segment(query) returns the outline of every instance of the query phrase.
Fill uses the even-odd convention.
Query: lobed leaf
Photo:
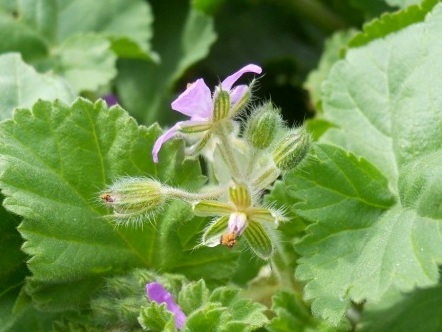
[[[156,331],[173,332],[178,331],[175,327],[175,322],[173,314],[167,310],[165,304],[157,304],[156,302],[152,302],[148,307],[142,307],[138,321],[143,328],[143,330],[154,332]]]
[[[289,185],[288,189],[296,200],[300,201],[296,206],[300,215],[312,222],[316,222],[307,228],[307,235],[297,247],[298,251],[302,256],[295,274],[299,279],[308,281],[304,291],[306,299],[313,300],[312,309],[314,313],[327,319],[334,324],[339,324],[351,301],[360,302],[365,299],[378,302],[389,289],[394,288],[408,291],[417,286],[430,286],[436,284],[439,278],[438,267],[442,256],[442,231],[439,220],[433,219],[405,206],[394,204],[393,195],[389,192],[386,178],[368,162],[362,159],[358,160],[350,154],[346,154],[339,148],[320,144],[316,149],[316,159],[311,162],[308,169],[292,173],[286,181]],[[433,180],[429,187],[437,186]]]
[[[79,98],[71,107],[58,101],[53,103],[40,101],[31,110],[20,109],[15,112],[13,120],[0,123],[0,152],[3,156],[0,165],[0,185],[6,198],[4,204],[7,209],[23,217],[19,230],[26,241],[22,249],[31,256],[28,266],[33,275],[27,282],[27,290],[41,307],[53,310],[81,307],[89,301],[90,293],[100,285],[103,276],[119,273],[135,267],[146,267],[183,273],[191,278],[207,277],[207,280],[225,280],[232,272],[237,255],[231,253],[225,248],[194,248],[207,221],[201,218],[192,219],[190,207],[178,202],[171,202],[154,224],[146,224],[141,228],[117,228],[106,215],[110,212],[97,202],[98,193],[120,176],[151,176],[169,184],[195,190],[204,182],[199,166],[195,161],[182,161],[183,153],[181,144],[177,141],[164,145],[164,156],[159,164],[154,164],[150,156],[150,150],[160,132],[156,125],[149,128],[140,127],[119,107],[107,108],[104,102],[91,103]]]

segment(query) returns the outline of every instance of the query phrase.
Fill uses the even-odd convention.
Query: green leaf
[[[119,107],[107,108],[104,102],[91,103],[80,98],[71,107],[57,101],[53,103],[39,101],[31,110],[21,109],[14,113],[14,119],[0,124],[0,151],[2,155],[0,184],[6,198],[4,204],[7,209],[25,218],[19,229],[26,242],[23,248],[30,257],[28,266],[33,275],[28,281],[27,289],[39,306],[54,310],[61,310],[86,305],[93,290],[100,286],[103,276],[122,272],[135,267],[149,267],[171,272],[177,270],[193,279],[204,277],[209,281],[227,279],[234,269],[237,255],[224,248],[195,248],[207,220],[202,218],[192,219],[191,208],[181,202],[171,202],[154,224],[145,224],[143,228],[117,227],[107,218],[102,218],[111,212],[96,202],[100,191],[120,176],[151,176],[171,185],[195,190],[204,182],[199,165],[194,161],[183,161],[184,155],[182,144],[179,140],[164,145],[164,156],[159,164],[154,164],[150,156],[152,145],[160,133],[158,127],[140,127]]]
[[[356,35],[349,43],[349,47],[357,47],[362,46],[376,39],[382,38],[388,35],[405,28],[410,25],[423,21],[425,17],[440,0],[436,0],[390,0],[391,5],[399,5],[399,2],[404,2],[402,7],[406,7],[414,2],[415,5],[398,12],[383,14],[380,19],[376,19],[364,25],[363,31]]]
[[[386,0],[387,3],[391,6],[396,6],[401,8],[405,8],[412,5],[417,5],[423,2],[421,1],[423,0]]]
[[[62,78],[49,74],[40,74],[36,72],[34,68],[24,63],[19,54],[8,54],[0,55],[0,70],[2,73],[2,78],[0,82],[0,110],[0,119],[3,120],[11,117],[12,110],[17,107],[30,107],[39,99],[53,100],[54,99],[60,99],[66,102],[71,102],[74,98],[74,94],[70,87]]]
[[[10,291],[2,293],[0,296],[0,332],[19,332],[26,331],[45,332],[50,331],[53,320],[59,318],[58,314],[43,312],[36,310],[33,306],[30,300],[24,293],[24,292],[17,289],[11,289]]]
[[[174,112],[170,111],[170,95],[171,89],[176,80],[183,75],[184,71],[192,65],[206,56],[216,37],[213,26],[213,19],[191,8],[184,2],[174,4],[174,10],[170,11],[170,4],[159,2],[154,5],[156,19],[154,28],[156,32],[153,42],[161,58],[161,64],[156,64],[139,61],[121,61],[119,69],[120,74],[117,79],[117,87],[123,104],[143,123],[149,124],[157,120],[161,122],[173,116]],[[166,108],[168,112],[160,112]]]
[[[424,289],[420,289],[408,294],[404,294],[400,299],[395,299],[393,305],[386,307],[384,302],[382,306],[378,305],[368,305],[364,311],[361,322],[360,332],[386,332],[393,331],[397,332],[420,331],[436,332],[442,330],[442,323],[440,318],[442,315],[442,308],[440,304],[442,300],[442,287],[440,284],[435,287]]]
[[[201,331],[211,331],[216,332],[221,331],[222,326],[225,321],[223,315],[225,308],[221,307],[219,303],[211,303],[199,310],[188,316],[186,322],[182,331],[186,332]]]
[[[59,10],[57,40],[60,42],[74,35],[81,35],[88,32],[95,32],[102,36],[106,36],[112,41],[114,50],[122,52],[117,55],[122,56],[139,58],[142,51],[145,55],[144,58],[147,57],[153,59],[157,57],[151,50],[150,42],[153,32],[152,28],[153,16],[150,5],[146,1],[140,0],[135,0],[128,2],[124,0],[108,0],[91,2],[87,0],[58,0]],[[128,44],[129,40],[131,44],[133,51],[124,50],[123,46]]]
[[[415,209],[418,214],[423,217],[427,217],[437,219],[442,219],[442,186],[440,181],[442,178],[442,150],[428,154],[414,160],[402,168],[399,180],[399,188],[402,207]]]
[[[442,49],[437,45],[442,35],[442,4],[438,4],[427,16],[424,22],[412,25],[407,28],[373,41],[365,46],[349,50],[344,59],[336,63],[324,85],[323,96],[324,119],[336,125],[321,137],[321,142],[330,142],[341,146],[357,155],[365,157],[387,176],[393,189],[397,187],[398,169],[404,164],[420,155],[440,149],[442,140],[439,122],[442,117],[442,102],[439,92],[442,88],[439,78],[442,74],[442,66],[438,65],[442,54]]]
[[[72,85],[77,93],[84,90],[95,91],[101,86],[106,84],[117,75],[116,68],[115,69],[116,58],[115,54],[110,50],[110,42],[105,38],[94,35],[76,35],[65,40],[54,51],[54,56],[56,59],[56,66],[55,71],[66,78]],[[82,54],[88,54],[87,58]]]
[[[226,322],[223,327],[222,331],[251,331],[263,326],[268,322],[268,319],[264,313],[267,309],[264,305],[241,297],[239,289],[231,287],[221,287],[214,290],[209,299],[210,302],[218,302],[228,309],[229,319],[226,316],[224,320]]]
[[[316,118],[308,119],[307,118],[306,125],[307,131],[311,134],[312,138],[314,141],[318,141],[321,136],[329,129],[333,127],[333,124],[327,121],[320,118],[319,114]]]
[[[31,61],[47,56],[49,52],[47,43],[45,39],[38,31],[35,26],[28,26],[25,21],[16,20],[14,14],[17,15],[17,10],[7,10],[4,8],[0,7],[0,37],[2,41],[0,44],[0,53],[15,52],[20,52],[25,60],[26,61]]]
[[[17,3],[16,11],[20,14],[20,20],[16,20],[22,23],[26,26],[35,31],[42,37],[49,42],[54,41],[58,21],[54,19],[58,13],[58,9],[57,0],[24,0]]]
[[[0,53],[11,52],[20,52],[25,60],[31,63],[41,72],[56,70],[67,76],[77,91],[97,90],[98,86],[108,84],[115,75],[115,52],[120,56],[145,59],[157,59],[156,55],[150,49],[149,41],[152,35],[151,25],[153,18],[148,3],[141,0],[135,0],[128,3],[123,0],[108,0],[91,3],[83,0],[69,0],[65,1],[53,0],[24,0],[12,5],[0,3],[0,35],[3,41],[0,47]]]
[[[315,148],[317,158],[309,166],[308,172],[301,170],[287,176],[287,188],[296,199],[302,201],[296,205],[299,215],[316,223],[307,228],[307,235],[297,247],[302,256],[295,274],[299,279],[308,281],[305,290],[305,299],[313,300],[312,309],[314,313],[328,319],[332,324],[337,324],[343,316],[351,300],[360,303],[363,299],[378,301],[391,287],[407,291],[417,286],[433,286],[439,279],[438,266],[442,252],[442,232],[440,221],[418,215],[416,211],[394,204],[394,199],[388,188],[387,181],[380,172],[365,160],[356,158],[336,147],[324,145],[320,145]]]
[[[339,331],[342,330],[329,325],[325,322],[312,317],[308,309],[302,301],[294,296],[295,294],[284,291],[279,291],[273,296],[272,311],[276,313],[276,315],[266,327],[271,332],[311,331]]]
[[[185,285],[179,293],[178,302],[180,306],[184,313],[189,314],[207,303],[209,299],[209,290],[206,286],[204,280],[200,280],[196,283],[192,283]]]
[[[0,294],[7,292],[10,288],[14,288],[23,283],[27,272],[26,266],[24,262],[26,257],[20,249],[23,241],[16,228],[19,223],[19,218],[9,213],[1,205],[0,210],[0,266],[2,267],[0,271]]]
[[[308,165],[308,172],[301,170],[287,175],[285,179],[287,189],[297,202],[295,206],[299,215],[312,222],[318,222],[307,229],[307,235],[297,249],[302,256],[297,271],[297,277],[303,280],[310,280],[305,289],[305,295],[307,299],[316,298],[312,305],[313,312],[329,319],[336,324],[341,318],[350,301],[345,297],[349,275],[348,270],[353,267],[350,257],[354,260],[358,259],[361,253],[357,247],[363,245],[362,240],[366,234],[370,224],[376,221],[384,210],[393,205],[394,199],[388,188],[387,181],[378,170],[365,160],[357,158],[334,146],[322,145],[316,145],[314,160]],[[331,269],[336,272],[331,274]]]
[[[174,315],[166,309],[166,304],[159,304],[155,302],[151,302],[149,306],[145,307],[142,307],[138,321],[143,328],[145,330],[153,332],[161,331],[166,332],[173,332],[177,331],[175,327],[175,322]]]
[[[339,31],[332,35],[325,43],[323,52],[318,65],[316,69],[310,72],[304,85],[304,88],[308,90],[310,95],[310,98],[317,111],[321,111],[320,106],[320,102],[321,100],[320,95],[322,82],[326,79],[332,65],[342,57],[342,49],[346,47],[348,42],[355,34],[355,30],[350,30],[346,31]]]

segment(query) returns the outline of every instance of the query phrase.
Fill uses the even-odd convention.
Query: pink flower
[[[159,283],[155,282],[152,282],[146,285],[146,289],[147,295],[150,301],[154,301],[160,304],[165,303],[167,310],[173,314],[175,318],[175,325],[177,329],[181,329],[186,321],[186,316],[181,309],[178,304],[176,304],[171,294]]]
[[[214,108],[214,98],[219,90],[228,91],[230,98],[230,102],[232,109],[240,102],[248,90],[248,85],[239,85],[231,89],[234,84],[243,74],[251,72],[252,73],[260,74],[262,70],[259,66],[253,64],[249,64],[226,78],[215,90],[213,97],[209,88],[201,77],[193,83],[188,85],[187,89],[181,94],[178,97],[171,105],[173,109],[191,118],[185,121],[181,121],[177,123],[158,138],[154,145],[152,152],[152,156],[155,163],[158,163],[158,154],[164,142],[175,136],[180,129],[191,128],[195,128],[193,132],[208,130],[212,123]]]

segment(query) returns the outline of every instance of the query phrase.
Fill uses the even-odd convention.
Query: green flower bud
[[[270,145],[274,138],[278,130],[282,123],[282,120],[278,109],[273,108],[272,103],[266,103],[259,107],[253,114],[250,118],[247,124],[245,131],[245,137],[249,142],[252,146],[258,149],[266,149]]]
[[[216,94],[214,102],[213,121],[216,122],[224,119],[228,116],[230,108],[230,95],[228,91],[220,90],[216,93]]]
[[[125,223],[136,222],[141,222],[145,219],[149,219],[153,215],[160,210],[166,200],[166,196],[163,192],[161,183],[148,178],[124,178],[119,180],[109,187],[109,189],[102,193],[100,197],[105,203],[105,204],[113,209],[113,215],[117,222]]]
[[[272,154],[273,160],[275,164],[280,170],[285,171],[289,170],[297,166],[306,156],[308,152],[310,145],[311,140],[309,135],[304,126],[297,128],[290,131],[276,146]]]

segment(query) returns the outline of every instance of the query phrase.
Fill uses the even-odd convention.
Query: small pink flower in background
[[[175,325],[177,329],[181,329],[186,321],[186,316],[183,312],[179,306],[174,300],[171,294],[159,283],[155,282],[152,282],[146,285],[146,289],[147,295],[150,301],[154,301],[160,304],[165,303],[168,311],[172,313],[175,317]]]
[[[158,138],[153,147],[152,154],[154,162],[158,163],[158,154],[163,143],[175,136],[179,130],[188,127],[192,127],[209,128],[212,122],[214,107],[214,98],[218,90],[229,91],[231,107],[234,107],[242,98],[248,90],[248,85],[239,85],[231,89],[235,82],[245,73],[253,73],[260,74],[262,70],[259,66],[253,64],[249,64],[239,70],[222,81],[220,86],[216,87],[213,96],[209,88],[201,77],[193,83],[188,85],[187,89],[181,94],[178,97],[171,105],[173,109],[191,118],[185,121],[181,121],[177,123]]]

